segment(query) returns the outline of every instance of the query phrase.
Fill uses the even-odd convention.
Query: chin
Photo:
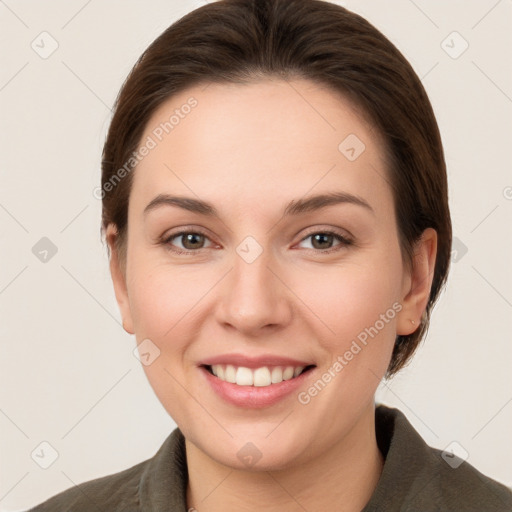
[[[256,444],[249,441],[240,447],[236,444],[225,451],[215,452],[208,455],[219,463],[235,470],[252,472],[275,471],[283,470],[296,465],[296,451],[289,447],[281,445],[279,451],[274,443],[267,443],[267,445],[259,448]]]
[[[245,427],[243,435],[237,434],[234,428],[228,427],[232,437],[226,435],[219,438],[205,435],[208,430],[194,428],[189,432],[180,427],[188,443],[192,444],[199,452],[197,457],[207,457],[219,464],[235,470],[254,472],[280,470],[294,465],[297,454],[306,449],[308,444],[303,436],[299,439],[301,446],[285,432],[282,436],[269,435],[270,429],[265,428],[261,433],[253,431],[252,435]]]

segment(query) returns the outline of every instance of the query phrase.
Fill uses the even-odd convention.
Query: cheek
[[[364,265],[357,265],[335,270],[322,276],[315,286],[316,293],[310,296],[313,302],[307,303],[311,308],[329,328],[330,333],[320,341],[333,362],[340,359],[335,373],[342,376],[336,380],[345,391],[350,390],[349,395],[355,400],[363,394],[371,392],[387,369],[396,337],[396,317],[402,307],[400,303],[401,261],[390,257],[388,261],[381,256],[378,261],[369,261]],[[336,399],[347,400],[347,394],[339,392]]]
[[[318,311],[318,315],[336,334],[337,338],[347,339],[356,336],[361,331],[377,322],[383,314],[393,320],[396,315],[396,305],[394,310],[393,305],[399,299],[399,277],[391,268],[384,269],[382,265],[360,267],[350,267],[338,272],[332,272],[315,281],[315,293],[308,293],[312,311]],[[387,327],[393,322],[386,322]],[[390,307],[394,312],[389,312]]]
[[[289,271],[283,269],[285,280],[294,292],[293,298],[286,290],[282,290],[281,300],[295,301],[295,310],[300,310],[323,330],[327,339],[332,339],[336,345],[340,340],[349,340],[376,323],[382,315],[390,317],[395,315],[386,314],[398,299],[401,267],[397,263],[397,257],[373,259],[370,254],[366,261],[361,261],[357,264],[326,264],[316,270],[297,269]],[[215,285],[219,283],[219,269],[184,266],[146,261],[142,253],[132,258],[139,263],[132,268],[132,277],[129,287],[130,305],[136,334],[139,339],[148,338],[168,342],[174,338],[177,344],[185,328],[192,337],[196,317],[200,320],[205,313],[204,308],[218,302],[215,298]],[[391,320],[382,330],[386,331],[395,325]]]
[[[317,294],[311,309],[321,312],[320,316],[333,332],[318,341],[329,358],[315,382],[301,390],[298,399],[299,403],[305,405],[314,425],[324,422],[322,428],[339,433],[340,429],[348,428],[345,420],[341,421],[338,415],[332,411],[349,411],[347,418],[357,416],[367,407],[388,367],[396,335],[396,314],[402,308],[398,300],[397,287],[377,265],[373,272],[370,267],[358,269],[352,268],[350,272],[340,272],[337,276],[323,277],[321,281],[325,284],[323,294]]]
[[[142,365],[144,372],[156,395],[174,420],[185,423],[192,420],[187,417],[189,410],[184,405],[189,397],[180,384],[186,382],[186,366],[184,359],[190,339],[197,337],[193,330],[198,328],[198,324],[195,320],[195,313],[200,310],[201,299],[212,285],[205,274],[201,276],[182,271],[177,266],[163,265],[156,266],[150,262],[145,262],[142,257],[139,261],[138,273],[133,271],[133,278],[129,287],[130,305],[138,344],[148,338],[153,345],[149,345],[158,356],[149,364]]]
[[[190,325],[191,319],[193,319],[195,310],[200,307],[200,301],[216,283],[217,278],[205,272],[191,272],[175,265],[166,265],[154,266],[141,264],[138,274],[134,272],[134,278],[129,288],[130,302],[135,331],[138,336],[153,337],[160,340],[173,338],[173,332],[179,332],[183,325]]]

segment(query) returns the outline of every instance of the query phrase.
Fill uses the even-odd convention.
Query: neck
[[[186,441],[186,448],[189,479],[187,489],[187,510],[218,512],[228,510],[282,512],[294,512],[302,510],[339,510],[345,512],[360,512],[370,499],[382,471],[384,461],[377,445],[375,433],[374,406],[373,402],[349,433],[323,453],[299,465],[278,471],[248,471],[236,470],[216,462],[192,444]]]

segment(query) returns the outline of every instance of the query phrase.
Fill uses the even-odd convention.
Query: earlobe
[[[133,324],[127,289],[126,282],[126,273],[123,269],[120,261],[120,257],[115,242],[118,236],[117,230],[114,224],[109,224],[109,225],[106,231],[106,239],[110,249],[110,270],[117,302],[121,312],[123,328],[130,334],[134,334]]]
[[[427,228],[422,234],[414,248],[410,271],[404,270],[408,274],[404,275],[402,294],[402,309],[397,318],[397,334],[405,336],[413,333],[418,328],[427,305],[430,294],[434,273],[437,250],[437,232],[432,228]]]

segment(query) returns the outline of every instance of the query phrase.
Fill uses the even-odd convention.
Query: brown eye
[[[196,233],[190,233],[185,235],[181,235],[182,243],[185,249],[191,249],[191,250],[200,248],[204,243],[204,236],[200,234]]]
[[[352,244],[351,240],[337,233],[329,231],[322,231],[318,232],[314,232],[303,238],[301,242],[311,239],[311,243],[312,249],[316,250],[316,252],[324,253],[328,253],[340,250]],[[338,240],[339,244],[332,245],[334,240]]]
[[[205,241],[209,240],[207,236],[199,232],[187,231],[183,231],[181,232],[172,234],[163,241],[164,244],[170,246],[171,250],[178,253],[197,252],[201,249],[205,248]],[[181,241],[181,247],[175,243],[172,242],[175,240]]]
[[[334,235],[330,234],[323,233],[320,233],[312,235],[312,244],[314,248],[319,249],[329,249],[334,239]]]

